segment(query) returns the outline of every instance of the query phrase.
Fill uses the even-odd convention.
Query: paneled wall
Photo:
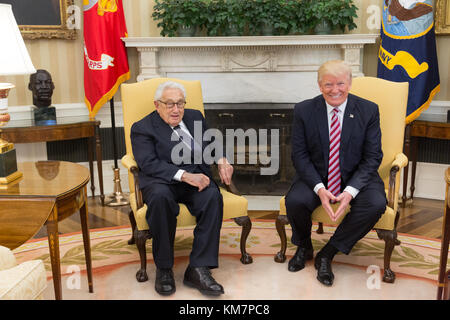
[[[45,40],[27,40],[26,45],[36,68],[45,69],[51,73],[56,86],[53,98],[53,104],[78,103],[83,103],[84,99],[83,76],[83,37],[82,30],[77,30],[78,38],[74,40],[61,40],[57,39]],[[123,0],[125,14],[129,36],[159,36],[159,32],[151,16],[154,0]],[[359,9],[357,22],[358,28],[351,33],[379,33],[378,29],[374,28],[377,22],[377,10],[381,9],[382,0],[354,0]],[[450,50],[450,36],[438,36],[437,40],[441,79],[441,91],[435,100],[450,100],[450,93],[448,76],[450,72],[450,60],[447,55]],[[10,106],[32,105],[31,91],[28,90],[28,76],[16,76],[14,77],[0,77],[0,82],[13,82],[17,88],[11,91],[9,102]],[[366,46],[364,54],[364,71],[366,75],[376,76],[378,45]],[[129,60],[131,75],[130,81],[135,81],[138,68],[137,55],[134,49],[129,49]],[[75,4],[81,8],[82,0],[75,0]],[[115,100],[121,100],[118,93]]]

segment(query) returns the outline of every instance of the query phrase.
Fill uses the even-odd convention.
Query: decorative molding
[[[240,51],[222,51],[223,59],[222,70],[226,72],[236,71],[241,72],[258,72],[256,71],[270,72],[275,71],[276,67],[276,55],[274,51],[266,50],[261,50],[255,51],[247,49]]]
[[[134,37],[122,38],[127,47],[134,47],[139,48],[143,47],[152,48],[161,48],[216,47],[229,47],[268,46],[299,46],[316,45],[321,46],[325,45],[374,44],[379,35],[377,34],[342,34],[340,35],[312,35],[290,36],[250,36],[228,37]]]

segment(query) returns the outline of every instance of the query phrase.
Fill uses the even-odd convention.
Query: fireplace
[[[279,169],[274,173],[271,167],[258,156],[256,163],[250,163],[255,151],[245,145],[233,150],[233,157],[244,156],[245,162],[234,164],[235,171],[234,180],[242,194],[266,194],[280,195],[286,193],[295,173],[291,163],[290,139],[293,107],[295,103],[315,96],[320,93],[317,84],[317,70],[323,62],[334,59],[345,60],[351,67],[355,77],[363,76],[362,68],[363,62],[362,51],[365,45],[375,44],[378,34],[342,34],[332,35],[226,37],[140,37],[123,39],[127,47],[136,47],[139,58],[139,71],[137,81],[160,77],[166,77],[201,81],[206,117],[209,127],[220,129],[224,137],[230,131],[242,129],[241,133],[256,134],[258,143],[261,139],[260,130],[265,130],[269,133],[278,131],[278,139],[268,138],[266,145],[268,156],[279,154],[278,163]],[[274,174],[261,174],[263,170]]]

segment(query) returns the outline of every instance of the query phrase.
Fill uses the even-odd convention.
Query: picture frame
[[[54,38],[71,40],[76,39],[77,34],[75,27],[69,27],[68,22],[70,17],[68,10],[73,8],[74,0],[0,0],[0,3],[6,3],[12,5],[13,12],[22,35],[24,39],[50,39]]]
[[[438,34],[450,34],[450,0],[436,0],[435,22],[435,33]]]

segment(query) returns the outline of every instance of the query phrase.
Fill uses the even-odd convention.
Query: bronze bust
[[[30,75],[30,81],[28,87],[32,91],[33,97],[33,104],[35,107],[33,108],[34,118],[36,125],[41,125],[56,124],[56,112],[55,107],[51,107],[51,102],[53,91],[55,86],[52,80],[51,74],[47,71],[42,69],[38,69],[36,73]]]

